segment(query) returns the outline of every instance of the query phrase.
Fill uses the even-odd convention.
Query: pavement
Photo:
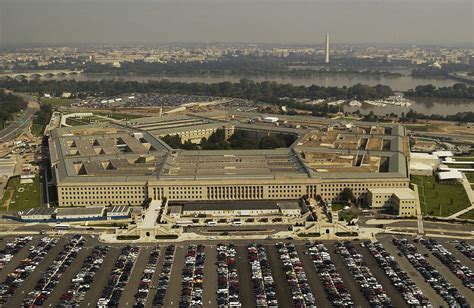
[[[232,240],[236,246],[237,256],[238,277],[240,284],[240,297],[243,307],[255,307],[255,297],[252,286],[250,267],[248,263],[247,244],[257,242],[264,244],[276,285],[277,298],[281,307],[293,307],[285,275],[275,244],[276,240],[255,241],[251,240]],[[216,260],[216,243],[228,243],[229,241],[219,241],[205,241],[201,242],[205,247],[206,259],[204,269],[204,290],[203,299],[205,307],[217,307],[215,291],[217,287]],[[80,307],[91,307],[95,306],[108,280],[113,267],[121,248],[124,244],[119,245],[111,244],[109,252],[106,257]],[[68,288],[72,279],[80,269],[85,258],[93,247],[99,244],[96,238],[86,237],[86,244],[61,278],[60,282],[53,291],[44,306],[56,306],[60,297]],[[320,307],[329,307],[330,304],[325,294],[323,286],[306,251],[303,241],[286,241],[293,242],[303,265],[312,292],[316,298],[316,304]],[[398,256],[398,250],[391,242],[391,235],[384,235],[377,238],[406,271],[422,290],[431,300],[435,307],[445,303],[424,281],[422,276],[409,264],[405,258]],[[178,307],[179,299],[181,292],[181,278],[187,243],[181,243],[176,246],[175,261],[173,265],[170,282],[165,300],[165,307]],[[129,281],[121,297],[119,307],[132,307],[134,300],[133,296],[137,290],[151,246],[144,244],[140,244],[140,253],[136,261]],[[354,242],[355,249],[363,255],[364,262],[370,269],[379,283],[383,286],[395,307],[407,307],[403,300],[367,249]],[[340,255],[334,253],[334,241],[325,241],[324,245],[328,248],[332,260],[341,274],[344,283],[351,293],[357,307],[367,307],[368,303],[360,290],[360,286],[355,281]],[[64,244],[66,239],[62,238],[25,282],[9,303],[15,306],[20,305],[22,299],[34,286],[45,269],[52,263]],[[6,275],[14,269],[28,253],[28,248],[38,243],[40,236],[35,236],[33,240],[16,255],[0,273],[0,281],[4,281]],[[428,259],[436,265],[453,285],[460,288],[463,295],[470,295],[468,291],[461,286],[459,280],[443,265],[438,263],[433,256]],[[472,266],[473,262],[459,252],[450,241],[444,239],[439,241],[448,249],[465,265]],[[155,286],[162,267],[164,250],[166,246],[162,244],[160,257],[156,269],[153,286]],[[151,307],[151,300],[156,290],[152,287],[145,307]],[[8,239],[4,239],[0,244],[1,249]]]
[[[3,142],[11,141],[12,140],[22,133],[25,129],[29,127],[32,123],[33,116],[38,109],[40,104],[32,100],[28,100],[28,106],[20,118],[13,122],[7,127],[0,131],[0,141]]]

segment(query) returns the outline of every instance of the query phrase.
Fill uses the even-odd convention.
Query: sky
[[[468,0],[127,0],[0,0],[0,45],[28,44],[117,43],[216,42],[238,42],[300,44],[323,44],[326,31],[330,33],[332,43],[363,43],[424,44],[447,45],[474,44],[474,0]]]

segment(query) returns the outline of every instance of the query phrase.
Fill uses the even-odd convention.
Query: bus
[[[236,221],[232,221],[232,226],[241,226],[242,224],[243,223],[239,220],[234,220]]]
[[[68,224],[56,224],[54,227],[54,229],[59,230],[68,230],[72,227]]]
[[[180,227],[185,227],[194,225],[192,224],[194,223],[190,220],[180,220],[176,222],[176,225]]]

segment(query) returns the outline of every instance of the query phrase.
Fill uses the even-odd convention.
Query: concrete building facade
[[[249,121],[246,114],[227,116],[226,121],[221,120],[227,115],[172,116],[137,119],[121,123],[109,124],[102,123],[76,127],[66,127],[53,130],[49,141],[53,178],[57,188],[59,206],[76,206],[139,205],[148,200],[159,200],[166,198],[171,201],[244,200],[280,200],[297,199],[305,196],[331,201],[339,201],[343,188],[351,188],[358,202],[367,202],[367,190],[375,188],[407,188],[409,183],[406,137],[403,127],[394,124],[374,125],[370,123],[361,123],[355,126],[313,117],[300,117],[280,116],[278,121],[288,126],[261,122],[247,124],[265,116],[255,115]],[[294,134],[298,139],[288,148],[257,150],[197,150],[189,151],[170,148],[160,137],[180,132],[183,139],[193,141],[209,135],[202,126],[214,129],[222,128],[228,137],[237,129],[252,131],[255,138],[270,134]],[[290,127],[305,127],[297,129]]]

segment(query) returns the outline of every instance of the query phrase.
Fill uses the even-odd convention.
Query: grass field
[[[466,169],[470,169],[474,168],[474,164],[448,164],[450,163],[446,164],[448,167],[453,168]]]
[[[435,176],[412,176],[412,182],[418,185],[418,191],[419,191],[422,213],[426,215],[439,216],[445,217],[457,212],[469,206],[469,200],[463,186],[459,183],[451,184],[437,183]]]
[[[331,204],[331,210],[333,211],[337,211],[341,210],[346,206],[348,206],[348,204],[346,203],[339,202],[335,202]]]
[[[407,130],[418,131],[428,132],[429,131],[436,131],[437,129],[436,127],[430,124],[424,124],[420,125],[403,125]]]
[[[41,98],[40,101],[41,103],[46,104],[50,104],[54,107],[63,106],[71,106],[72,102],[73,103],[77,101],[74,99],[53,98],[52,98]]]
[[[11,198],[8,208],[2,206],[0,210],[4,210],[17,211],[23,209],[35,207],[39,207],[41,203],[40,202],[40,187],[39,176],[36,176],[32,184],[20,184],[20,178],[19,176],[13,177],[9,180],[3,197],[2,204],[5,205],[6,201]],[[21,192],[18,191],[21,187],[25,190]]]
[[[471,210],[459,216],[458,218],[465,219],[469,219],[474,220],[474,210]]]
[[[470,183],[474,183],[474,172],[464,172],[465,175]]]
[[[354,219],[355,219],[359,216],[356,213],[350,210],[346,210],[339,212],[339,220],[341,221],[343,220],[347,222],[348,223]]]
[[[31,132],[34,136],[39,137],[43,136],[44,128],[45,130],[45,125],[39,124],[32,124],[31,128]]]

